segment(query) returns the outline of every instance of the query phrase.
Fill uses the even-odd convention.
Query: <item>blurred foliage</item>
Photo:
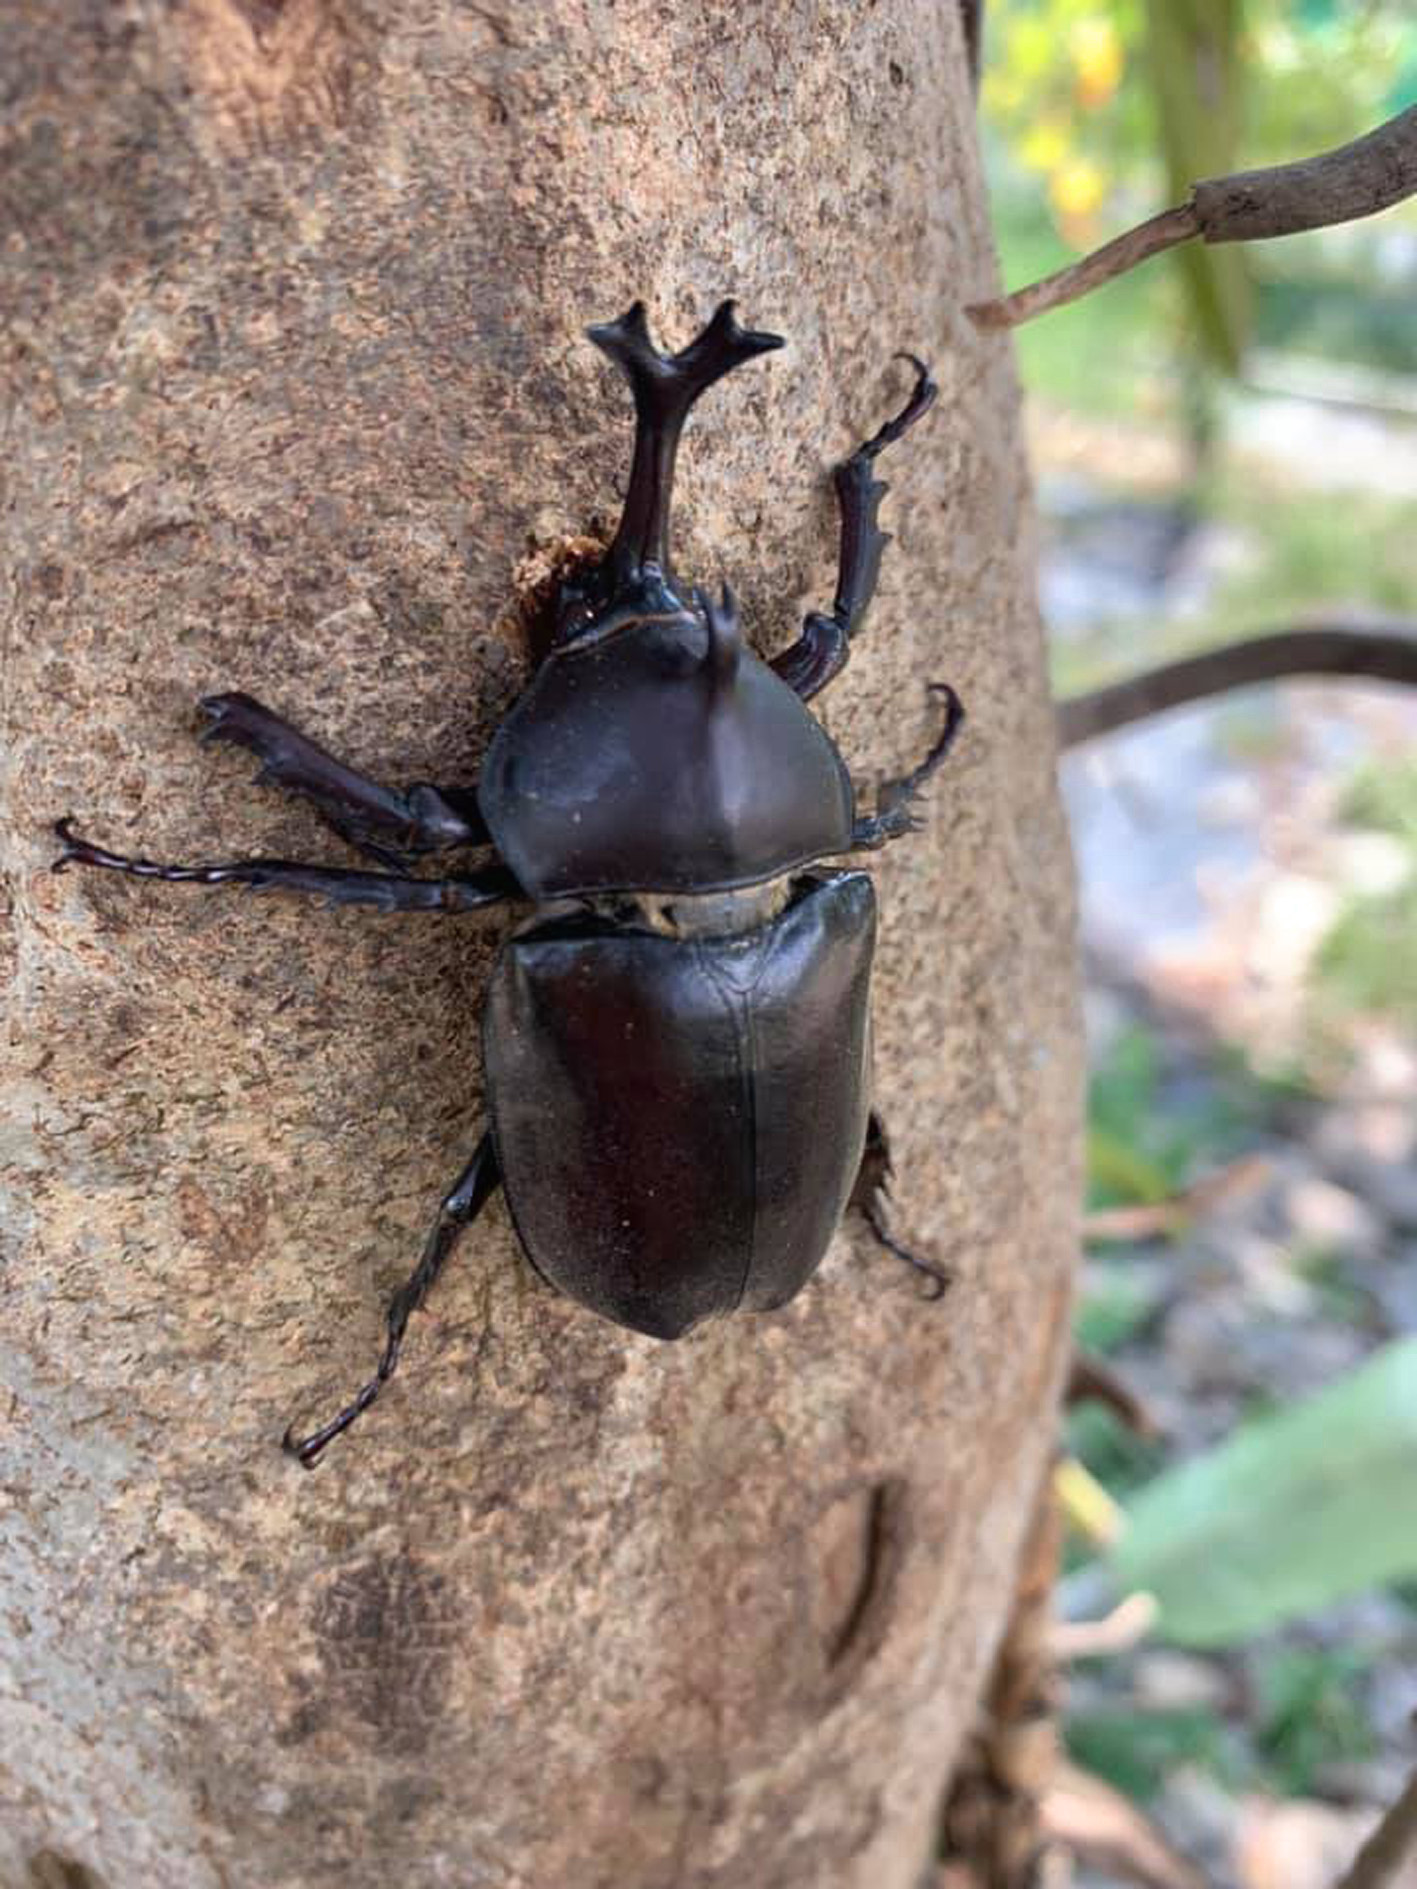
[[[1113,1498],[1124,1501],[1151,1481],[1164,1466],[1165,1448],[1159,1441],[1138,1436],[1108,1406],[1088,1401],[1069,1410],[1066,1421],[1065,1438],[1067,1453],[1076,1458]],[[1071,1558],[1075,1564],[1082,1564],[1088,1556],[1080,1554]]]
[[[1417,763],[1367,763],[1350,783],[1342,812],[1358,828],[1388,835],[1407,848],[1406,874],[1388,890],[1351,895],[1318,951],[1313,971],[1318,1028],[1323,1029],[1325,1007],[1393,1019],[1411,1028],[1417,1025],[1417,813]]]
[[[1353,1648],[1288,1647],[1275,1649],[1260,1663],[1256,1677],[1260,1708],[1258,1746],[1267,1761],[1273,1785],[1286,1795],[1299,1796],[1313,1792],[1320,1769],[1334,1761],[1366,1758],[1377,1750],[1377,1741],[1366,1722],[1356,1696],[1356,1684],[1369,1662]]]
[[[988,123],[1018,170],[1042,182],[1060,239],[1071,248],[1088,248],[1137,217],[1165,206],[1168,170],[1177,196],[1192,182],[1237,163],[1244,168],[1285,162],[1346,141],[1417,100],[1417,13],[1408,0],[992,0],[983,96]]]
[[[1129,1506],[1128,1524],[1110,1560],[1120,1592],[1151,1592],[1160,1604],[1160,1631],[1166,1638],[1195,1647],[1230,1645],[1341,1598],[1417,1573],[1417,1338],[1390,1343],[1360,1366],[1302,1403],[1287,1406],[1246,1425],[1219,1446],[1154,1478]]]
[[[1066,1747],[1074,1761],[1144,1805],[1156,1797],[1170,1774],[1183,1765],[1197,1765],[1237,1790],[1247,1781],[1246,1770],[1224,1721],[1214,1711],[1199,1707],[1157,1711],[1111,1710],[1075,1713],[1064,1727]]]
[[[1152,1296],[1142,1288],[1124,1259],[1088,1262],[1074,1332],[1082,1349],[1105,1356],[1136,1336],[1147,1322],[1153,1309]]]
[[[1037,278],[1173,202],[1201,177],[1292,160],[1347,141],[1417,100],[1417,11],[1408,0],[993,0],[983,97],[1006,279],[1011,286]],[[1395,280],[1375,296],[1313,294],[1313,265],[1335,242],[1326,235],[1246,247],[1192,245],[1106,290],[1021,332],[1024,367],[1052,350],[1074,370],[1092,353],[1114,380],[1129,378],[1136,345],[1233,369],[1252,323],[1247,273],[1261,283],[1253,330],[1260,344],[1321,348],[1335,329],[1375,364],[1410,362],[1410,281]],[[1133,346],[1119,357],[1096,331],[1125,291]],[[1181,398],[1195,413],[1205,406],[1204,386],[1182,376]],[[1384,224],[1417,231],[1417,205],[1391,211]],[[1068,385],[1044,373],[1033,384]]]
[[[1369,762],[1359,769],[1347,786],[1342,807],[1342,816],[1355,825],[1390,834],[1417,844],[1417,759],[1398,763]]]
[[[1167,201],[1182,203],[1197,179],[1227,174],[1239,167],[1242,101],[1248,72],[1241,59],[1242,0],[1147,0],[1146,67],[1167,173]],[[1173,257],[1183,276],[1192,319],[1204,354],[1215,365],[1232,374],[1239,370],[1251,323],[1252,307],[1248,255],[1245,245],[1209,246],[1192,242]]]
[[[1320,948],[1313,969],[1319,1013],[1314,1022],[1322,1040],[1333,1034],[1322,1013],[1325,997],[1347,1015],[1355,1011],[1417,1025],[1417,881],[1411,880],[1389,892],[1351,897]]]
[[[1172,1197],[1207,1167],[1217,1167],[1245,1150],[1270,1115],[1274,1099],[1270,1087],[1253,1076],[1241,1060],[1217,1053],[1216,1070],[1221,1080],[1202,1078],[1180,1082],[1163,1079],[1166,1060],[1155,1034],[1140,1024],[1121,1032],[1097,1061],[1090,1077],[1088,1127],[1089,1204],[1094,1207],[1155,1203]]]
[[[1072,1714],[1065,1727],[1066,1744],[1073,1759],[1144,1805],[1155,1798],[1180,1766],[1195,1766],[1233,1792],[1258,1790],[1287,1797],[1312,1795],[1326,1766],[1370,1757],[1378,1743],[1364,1719],[1355,1692],[1368,1661],[1352,1649],[1267,1645],[1251,1659],[1258,1720],[1253,1753],[1248,1752],[1220,1710],[1203,1706],[1146,1710],[1133,1706],[1097,1707]]]

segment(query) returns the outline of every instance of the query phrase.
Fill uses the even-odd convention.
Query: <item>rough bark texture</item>
[[[1007,343],[981,338],[955,310],[993,287],[958,10],[919,0],[361,4],[361,0],[29,0],[0,29],[7,502],[3,837],[12,888],[6,1158],[14,1202],[4,1319],[0,1877],[6,1889],[367,1889],[378,1883],[538,1889],[905,1889],[926,1857],[945,1778],[1012,1599],[1016,1555],[1046,1463],[1066,1336],[1078,1107],[1069,871],[1058,807]],[[895,347],[932,356],[945,398],[891,464],[893,547],[873,625],[822,713],[864,781],[903,770],[928,740],[927,677],[955,682],[971,721],[917,837],[882,856],[876,1089],[895,1141],[897,1226],[960,1273],[941,1308],[849,1228],[797,1304],[664,1346],[596,1322],[538,1285],[495,1206],[416,1325],[396,1389],[314,1476],[278,1452],[284,1424],[327,1414],[373,1361],[384,1304],[481,1122],[478,1010],[502,920],[385,917],[46,871],[54,815],[159,857],[261,851],[348,860],[305,810],[249,785],[250,761],[195,746],[195,696],[243,687],[387,778],[466,779],[526,665],[509,600],[519,559],[612,513],[628,457],[627,401],[579,332],[641,294],[676,344],[726,292],[793,345],[713,392],[687,446],[679,538],[685,570],[733,578],[760,647],[784,645],[802,608],[830,594],[834,522],[826,469],[904,390]]]

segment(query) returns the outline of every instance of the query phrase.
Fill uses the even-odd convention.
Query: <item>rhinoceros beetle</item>
[[[724,373],[783,344],[779,336],[743,329],[727,300],[693,342],[672,356],[652,346],[643,303],[587,334],[629,379],[637,420],[624,514],[604,555],[562,578],[550,605],[547,653],[492,740],[476,790],[419,784],[399,793],[353,772],[248,694],[206,697],[207,737],[253,750],[265,779],[303,797],[379,870],[350,870],[268,858],[172,866],[106,851],[59,822],[60,868],[72,863],[162,880],[304,893],[385,911],[462,913],[521,898],[539,909],[499,952],[483,1021],[489,1125],[442,1205],[417,1267],[388,1307],[386,1343],[375,1375],[329,1423],[285,1445],[306,1467],[374,1401],[396,1367],[410,1314],[423,1303],[457,1239],[501,1184],[526,1257],[545,1280],[603,1317],[638,1332],[673,1340],[710,1316],[784,1306],[816,1271],[844,1209],[854,1204],[879,1242],[942,1290],[948,1276],[894,1239],[883,1211],[890,1166],[885,1132],[870,1107],[868,990],[875,931],[873,884],[862,871],[823,871],[816,862],[882,846],[916,825],[910,804],[943,760],[963,718],[957,696],[941,683],[942,728],[919,766],[882,788],[875,814],[860,816],[841,755],[804,704],[842,670],[874,590],[884,545],[874,460],[929,408],[938,391],[920,361],[909,402],[835,470],[842,531],[834,605],[807,617],[800,639],[767,663],[743,645],[733,596],[684,587],[670,560],[669,513],[677,445],[692,404]],[[489,849],[491,861],[451,877],[417,877],[418,856],[459,847]]]

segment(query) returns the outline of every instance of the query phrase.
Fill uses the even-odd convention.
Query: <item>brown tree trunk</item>
[[[1014,1562],[1051,1443],[1074,1241],[1078,1089],[1069,874],[1031,580],[1027,504],[1007,343],[977,336],[957,310],[994,288],[959,17],[933,0],[369,4],[357,0],[27,0],[0,27],[0,299],[6,366],[5,853],[13,884],[5,1157],[17,1224],[5,1295],[0,1522],[0,1879],[7,1889],[473,1889],[908,1889],[925,1865],[944,1782],[1011,1601]],[[401,1379],[314,1476],[279,1453],[282,1427],[328,1413],[372,1363],[384,1304],[480,1127],[479,1006],[502,919],[394,918],[48,871],[53,817],[150,856],[348,856],[304,809],[249,784],[249,761],[194,745],[196,695],[245,688],[383,778],[464,780],[527,672],[512,600],[519,559],[613,514],[630,443],[624,392],[580,335],[640,294],[676,345],[725,293],[792,345],[709,395],[684,454],[680,562],[705,581],[731,576],[759,647],[780,647],[833,582],[829,465],[901,397],[900,347],[935,361],[944,398],[890,465],[892,547],[871,627],[821,713],[864,782],[909,766],[933,728],[925,681],[955,682],[971,717],[917,836],[882,855],[875,1088],[896,1144],[896,1226],[960,1275],[936,1308],[850,1224],[796,1304],[662,1346],[599,1322],[538,1284],[494,1205],[411,1332]]]

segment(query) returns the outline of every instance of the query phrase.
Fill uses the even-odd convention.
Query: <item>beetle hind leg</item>
[[[297,1439],[292,1425],[283,1437],[283,1448],[308,1469],[313,1469],[325,1448],[375,1402],[397,1367],[407,1326],[412,1313],[422,1306],[461,1234],[478,1216],[502,1179],[490,1133],[483,1135],[465,1169],[441,1203],[439,1213],[414,1273],[394,1295],[387,1311],[387,1340],[375,1373],[335,1417],[304,1438]]]
[[[76,834],[70,819],[56,821],[54,831],[64,848],[50,869],[59,874],[75,864],[163,882],[238,886],[254,892],[292,892],[322,898],[329,905],[364,905],[383,912],[424,912],[463,913],[521,895],[519,884],[500,862],[460,876],[427,880],[396,871],[353,870],[264,857],[195,864],[166,864],[110,851]]]
[[[955,1278],[951,1269],[920,1257],[896,1238],[890,1230],[887,1215],[892,1167],[889,1143],[882,1118],[874,1110],[870,1113],[865,1148],[850,1202],[861,1214],[873,1238],[881,1248],[922,1275],[927,1280],[921,1296],[932,1302],[943,1298]]]

